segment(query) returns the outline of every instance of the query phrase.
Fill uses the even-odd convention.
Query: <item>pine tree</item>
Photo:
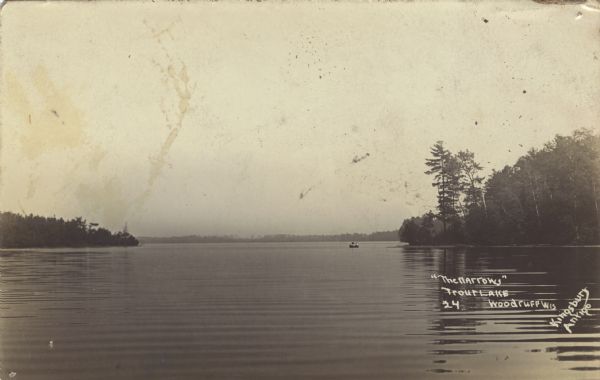
[[[460,183],[461,190],[464,194],[464,201],[467,211],[469,211],[474,207],[479,207],[481,204],[484,208],[486,207],[482,189],[483,177],[478,174],[483,169],[481,165],[475,161],[473,152],[467,151],[459,151],[456,156],[460,166],[461,176],[461,185]]]
[[[438,211],[439,211],[438,217],[442,221],[444,234],[447,229],[447,223],[451,216],[455,214],[455,210],[454,206],[455,202],[454,195],[455,178],[453,178],[454,164],[451,163],[452,154],[444,148],[442,141],[438,141],[430,150],[432,158],[426,160],[426,164],[430,169],[424,174],[434,175],[434,181],[431,185],[437,188]]]

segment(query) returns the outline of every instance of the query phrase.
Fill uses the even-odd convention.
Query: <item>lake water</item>
[[[460,249],[393,248],[395,243],[380,243],[362,243],[359,249],[349,249],[345,243],[289,243],[150,245],[134,248],[0,251],[0,378],[7,380],[12,371],[15,379],[414,379],[429,378],[600,379],[600,248],[492,248]],[[460,309],[446,308],[443,280],[430,278],[435,273],[455,278],[459,276],[505,277],[499,289],[508,290],[509,298],[553,301],[559,310],[491,309],[486,297],[470,296],[454,297]],[[548,323],[585,287],[589,290],[592,315],[579,320],[569,333]],[[487,289],[491,286],[452,285],[453,289],[470,288]]]

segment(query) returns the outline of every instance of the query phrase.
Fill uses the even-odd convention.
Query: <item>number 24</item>
[[[455,310],[460,310],[460,306],[459,301],[453,300],[452,300],[450,304],[448,301],[442,301],[442,303],[444,307],[444,309],[451,309],[455,307],[457,309]]]

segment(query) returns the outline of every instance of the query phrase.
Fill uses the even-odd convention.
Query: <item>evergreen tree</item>
[[[424,174],[434,175],[434,181],[431,185],[437,188],[438,216],[443,224],[443,231],[446,232],[447,228],[447,223],[451,215],[455,214],[454,203],[453,180],[451,177],[451,170],[453,165],[450,162],[452,156],[450,152],[444,148],[442,141],[438,141],[430,150],[432,157],[426,160],[426,164],[430,169]]]
[[[482,167],[475,161],[474,154],[467,150],[454,155],[445,148],[440,140],[431,149],[432,158],[425,160],[429,169],[425,174],[434,175],[433,185],[437,188],[437,219],[443,223],[443,229],[434,233],[430,240],[440,243],[449,242],[466,242],[484,244],[600,244],[600,136],[589,130],[576,130],[571,136],[557,136],[540,149],[532,149],[514,164],[493,172],[485,182],[480,173]],[[418,237],[415,241],[428,239],[425,217],[414,220]]]
[[[35,216],[31,214],[26,216],[7,212],[0,212],[0,248],[60,247],[107,246],[135,246],[139,244],[138,240],[127,232],[120,232],[113,234],[107,229],[101,228],[95,223],[88,223],[81,217],[66,221],[61,218]]]
[[[461,189],[464,194],[464,203],[467,210],[470,210],[474,207],[478,207],[483,206],[485,210],[485,203],[482,190],[482,185],[484,178],[480,175],[480,171],[483,169],[481,165],[475,161],[473,152],[467,151],[459,151],[456,156],[459,163],[461,172],[460,185]]]

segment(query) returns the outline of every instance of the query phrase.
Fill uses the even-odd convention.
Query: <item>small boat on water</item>
[[[349,248],[359,248],[359,244],[355,242],[351,242],[349,245]]]

